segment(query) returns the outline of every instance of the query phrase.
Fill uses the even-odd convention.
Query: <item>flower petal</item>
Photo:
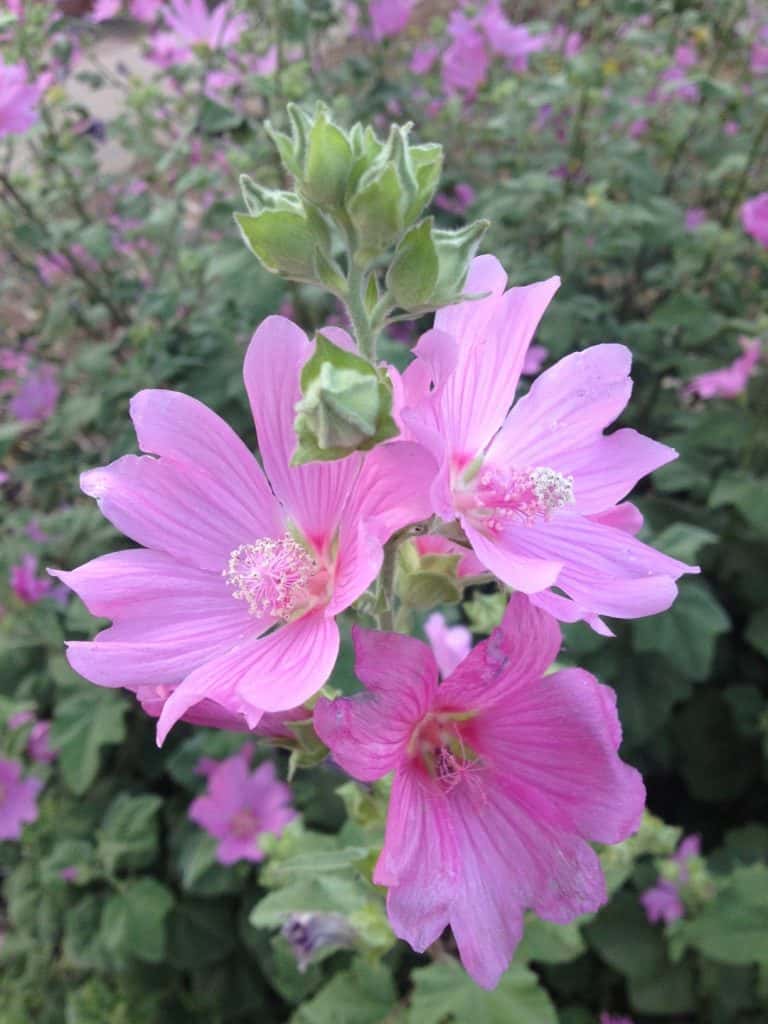
[[[296,449],[296,437],[294,429],[295,407],[300,397],[300,370],[312,352],[312,347],[301,329],[284,317],[272,316],[264,320],[254,334],[245,357],[244,377],[258,436],[259,448],[267,475],[278,497],[307,538],[319,549],[326,547],[336,530],[341,514],[361,467],[362,458],[358,452],[337,461],[292,467],[289,463]]]
[[[543,590],[556,583],[563,563],[554,559],[522,554],[514,538],[510,543],[508,527],[498,537],[490,538],[463,519],[462,523],[465,533],[471,544],[475,554],[484,566],[509,586],[528,594]]]

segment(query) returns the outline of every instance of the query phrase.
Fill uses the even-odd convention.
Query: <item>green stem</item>
[[[350,249],[349,267],[345,303],[361,355],[373,362],[376,358],[376,333],[366,307],[365,294],[368,277],[367,273],[355,263],[354,257]]]

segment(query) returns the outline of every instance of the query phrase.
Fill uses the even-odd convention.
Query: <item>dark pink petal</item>
[[[387,911],[390,923],[396,935],[406,941],[418,952],[422,952],[438,938],[448,923],[449,912],[460,870],[446,806],[443,801],[428,799],[418,779],[409,771],[397,773],[393,784],[388,812],[384,845],[373,875],[374,884],[390,886],[387,898]]]
[[[212,490],[220,488],[227,492],[232,509],[241,508],[240,518],[251,526],[252,534],[243,538],[243,542],[260,537],[280,535],[283,530],[279,507],[255,458],[235,432],[217,415],[202,403],[182,393],[164,390],[143,390],[131,400],[130,409],[141,450],[179,464],[195,477],[202,473],[208,474]]]
[[[466,535],[472,545],[473,551],[484,566],[509,586],[528,594],[535,593],[553,585],[558,579],[563,563],[553,558],[522,553],[514,540],[508,540],[509,528],[504,534],[490,538],[463,519],[462,524]]]
[[[614,344],[601,344],[567,356],[545,371],[534,381],[528,394],[515,404],[489,449],[488,456],[490,461],[522,467],[548,466],[554,457],[566,449],[577,449],[595,440],[602,430],[615,419],[628,403],[632,388],[629,372],[631,364],[631,353],[626,347]]]
[[[519,688],[543,676],[558,654],[562,641],[559,625],[552,616],[534,606],[524,594],[514,594],[509,601],[501,626],[486,640],[476,645],[437,691],[436,706],[444,708],[457,707],[473,710],[492,707],[496,703],[511,699],[511,694]]]
[[[246,506],[234,502],[228,489],[216,485],[206,473],[190,473],[185,466],[154,457],[125,455],[107,466],[89,471],[81,475],[81,487],[85,493],[97,499],[101,512],[118,529],[137,543],[152,549],[165,552],[187,565],[219,573],[226,566],[230,552],[240,545],[259,537],[263,522],[257,508],[251,516]]]
[[[328,544],[336,530],[345,504],[360,470],[362,458],[358,452],[340,460],[293,467],[289,465],[297,445],[294,429],[295,406],[300,397],[299,377],[301,368],[311,354],[312,347],[301,329],[284,317],[270,316],[261,324],[254,334],[245,357],[244,378],[257,431],[259,448],[267,475],[278,497],[307,538],[320,549]]]
[[[355,672],[369,691],[369,695],[333,700],[319,699],[314,712],[315,729],[339,765],[356,778],[367,781],[379,778],[395,768],[403,754],[412,730],[429,708],[436,688],[438,673],[434,657],[425,643],[404,635],[371,631],[353,627],[356,658]]]

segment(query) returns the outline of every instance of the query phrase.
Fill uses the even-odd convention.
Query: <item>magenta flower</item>
[[[453,195],[442,192],[437,194],[434,201],[435,206],[443,210],[460,215],[464,214],[470,206],[474,203],[476,195],[474,188],[467,183],[458,183],[454,186]]]
[[[600,1017],[600,1024],[634,1024],[631,1018],[624,1016],[619,1016],[603,1012]]]
[[[669,924],[684,916],[685,907],[679,893],[680,889],[689,880],[688,861],[701,855],[701,837],[693,833],[682,840],[672,858],[680,867],[676,881],[661,879],[653,886],[643,892],[640,897],[640,901],[645,911],[647,919],[652,923],[662,922]]]
[[[29,82],[27,68],[23,64],[5,65],[0,57],[0,137],[12,134],[24,134],[37,120],[38,115],[36,108],[40,92],[38,84]]]
[[[755,43],[752,48],[750,54],[750,68],[753,74],[763,75],[768,73],[768,45]]]
[[[600,615],[634,618],[665,610],[676,597],[675,581],[683,572],[698,571],[651,549],[606,520],[639,478],[676,457],[675,451],[627,428],[604,436],[603,431],[625,407],[631,392],[629,349],[609,343],[567,356],[536,378],[527,394],[509,412],[532,335],[559,283],[557,278],[504,292],[507,276],[494,256],[475,258],[464,290],[471,294],[491,293],[487,298],[439,309],[433,329],[422,336],[414,350],[417,358],[403,374],[404,404],[402,418],[414,437],[432,452],[441,467],[431,487],[432,510],[446,522],[457,518],[479,560],[508,586],[536,596],[533,601],[567,622],[582,618],[603,632]],[[547,592],[554,585],[567,596]]]
[[[424,624],[424,630],[433,652],[441,677],[446,679],[470,652],[472,645],[472,636],[470,630],[464,625],[448,626],[444,617],[440,612],[434,612],[426,620]]]
[[[478,24],[485,34],[488,45],[493,53],[506,58],[509,67],[516,72],[525,72],[528,67],[528,59],[530,55],[543,49],[548,45],[549,40],[547,36],[533,36],[525,25],[510,22],[501,8],[500,0],[491,0],[478,16]]]
[[[409,67],[414,74],[421,75],[427,74],[431,69],[440,55],[440,50],[439,46],[433,43],[425,43],[415,48],[412,55]]]
[[[220,762],[203,766],[208,779],[206,792],[191,803],[189,810],[189,818],[218,840],[217,858],[220,863],[229,865],[241,860],[261,861],[265,856],[258,842],[263,834],[270,833],[279,836],[285,827],[297,815],[290,805],[291,789],[276,778],[274,763],[265,760],[253,773],[249,772],[253,746],[247,743],[239,753]]]
[[[188,49],[200,45],[215,49],[225,48],[234,45],[247,27],[247,18],[242,14],[233,14],[231,0],[226,0],[209,11],[205,0],[169,0],[160,11],[167,26]]]
[[[55,369],[52,365],[43,362],[22,379],[21,384],[9,405],[9,413],[18,420],[26,422],[39,422],[48,419],[55,411],[60,392]]]
[[[176,392],[156,390],[141,391],[130,404],[142,456],[126,455],[110,465],[84,473],[80,483],[114,525],[143,547],[104,555],[71,572],[52,571],[82,598],[93,614],[113,619],[113,626],[89,642],[70,642],[67,655],[73,668],[95,684],[149,692],[157,700],[157,687],[171,687],[158,721],[159,743],[179,717],[206,700],[256,726],[263,712],[296,708],[323,685],[335,664],[340,638],[335,616],[352,604],[379,574],[383,542],[396,530],[429,514],[418,482],[433,464],[415,444],[396,442],[334,462],[289,466],[296,444],[293,423],[301,368],[314,349],[301,330],[288,320],[269,316],[256,331],[246,354],[244,373],[266,476],[248,448],[217,415],[197,400]]]
[[[25,604],[31,604],[36,603],[51,593],[53,586],[49,578],[37,576],[38,559],[30,553],[23,555],[20,563],[11,567],[9,578],[10,585],[13,592],[20,601]]]
[[[21,776],[21,766],[15,761],[0,758],[0,840],[15,840],[20,839],[23,825],[34,822],[38,817],[37,798],[42,786],[42,781],[31,777],[24,780]]]
[[[557,622],[518,593],[512,597],[502,626],[476,648],[440,686],[436,662],[428,647],[412,637],[354,629],[356,672],[370,692],[351,698],[319,701],[314,712],[316,730],[343,769],[365,782],[395,772],[384,845],[373,875],[374,883],[388,887],[387,910],[394,932],[422,952],[450,925],[464,966],[478,984],[492,989],[507,966],[522,935],[524,911],[529,907],[546,920],[562,923],[596,910],[607,898],[598,857],[589,842],[619,843],[638,828],[644,804],[644,788],[639,774],[616,756],[621,734],[613,692],[583,670],[572,668],[544,676],[561,645]]]
[[[26,750],[31,759],[39,763],[51,763],[56,759],[58,752],[51,748],[49,740],[50,736],[50,722],[46,720],[36,720],[33,711],[25,710],[12,714],[7,721],[10,729],[15,730],[34,722],[28,737]]]
[[[452,41],[443,54],[441,64],[441,77],[444,90],[448,94],[463,93],[471,99],[485,80],[490,66],[490,56],[485,36],[475,24],[459,11],[455,9],[450,16],[448,28]]]
[[[686,230],[693,231],[697,229],[708,220],[708,215],[706,209],[699,207],[693,207],[685,211],[684,223]]]
[[[741,218],[743,227],[746,233],[752,237],[764,248],[768,248],[768,192],[763,192],[745,202],[741,208]]]
[[[121,12],[122,0],[96,0],[92,10],[89,15],[89,20],[97,23],[114,18]]]
[[[734,398],[745,392],[749,380],[755,373],[761,354],[761,342],[757,339],[740,338],[739,343],[742,349],[742,355],[736,358],[732,363],[725,367],[700,374],[693,378],[684,390],[684,394],[691,396],[695,395],[704,400],[715,398]]]
[[[374,41],[379,42],[385,38],[397,36],[406,28],[409,22],[416,0],[369,0],[368,11],[371,24],[371,33]]]

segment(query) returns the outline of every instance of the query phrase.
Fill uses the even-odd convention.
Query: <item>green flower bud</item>
[[[460,558],[459,554],[428,554],[420,555],[417,547],[412,541],[401,545],[398,551],[396,586],[398,595],[405,606],[412,609],[425,611],[444,603],[456,603],[461,599],[462,589],[457,577],[457,568]]]
[[[471,261],[476,254],[479,244],[489,225],[487,220],[479,220],[457,230],[432,230],[432,239],[436,249],[439,263],[438,279],[429,305],[435,308],[460,301]]]
[[[309,135],[305,164],[299,180],[301,194],[320,207],[338,208],[342,203],[353,161],[352,147],[345,134],[329,120],[325,109],[318,107]]]
[[[389,163],[382,166],[373,166],[361,176],[356,193],[347,201],[347,210],[360,242],[360,257],[362,261],[369,260],[380,254],[397,240],[403,229],[406,204],[394,165]]]
[[[286,209],[266,209],[257,215],[235,214],[235,219],[245,244],[268,270],[294,280],[314,283],[316,279],[314,256],[317,239],[305,216],[301,213]]]
[[[295,427],[299,443],[291,464],[298,465],[313,461],[326,461],[341,458],[356,450],[367,450],[384,440],[394,437],[398,432],[392,416],[392,385],[385,372],[374,367],[359,356],[341,349],[322,335],[318,335],[314,354],[304,366],[301,376],[302,399],[297,403]]]

